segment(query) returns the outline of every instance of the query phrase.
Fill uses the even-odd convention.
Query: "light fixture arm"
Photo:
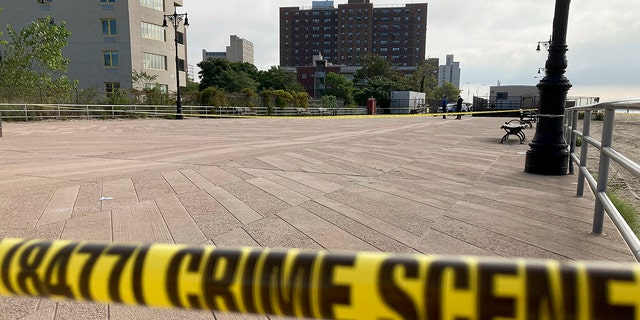
[[[538,53],[541,49],[541,44],[548,50],[549,47],[552,41],[552,37],[551,35],[548,41],[538,41],[537,48],[536,46],[536,51],[538,51]]]

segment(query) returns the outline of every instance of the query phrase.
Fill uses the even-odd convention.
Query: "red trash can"
[[[376,113],[376,99],[374,98],[369,98],[367,101],[367,114],[370,115],[375,115]]]

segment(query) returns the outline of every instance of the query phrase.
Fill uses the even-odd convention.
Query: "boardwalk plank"
[[[303,195],[291,189],[271,181],[264,178],[257,178],[255,179],[247,180],[247,182],[275,196],[285,202],[293,206],[296,206],[304,202],[309,200],[310,198]]]
[[[156,199],[155,202],[164,220],[175,243],[181,243],[195,245],[205,242],[207,239],[195,222],[175,195],[167,195],[167,196]]]
[[[166,180],[172,187],[177,194],[192,192],[197,191],[199,188],[180,171],[172,171],[170,172],[163,172],[162,175]]]
[[[304,209],[300,208],[292,208],[276,214],[282,219],[304,233],[326,249],[330,250],[345,251],[375,251],[375,247],[370,245],[358,238],[352,235],[335,225],[324,220]]]
[[[262,218],[262,216],[256,212],[251,208],[234,196],[222,188],[220,187],[214,186],[206,189],[206,192],[210,194],[214,198],[223,206],[234,216],[243,224],[247,224]]]
[[[66,220],[70,218],[80,189],[80,185],[57,189],[56,190],[46,207],[36,225],[37,227],[52,223]]]
[[[138,198],[132,180],[127,178],[128,179],[109,180],[103,182],[102,191],[102,197],[107,199],[102,201],[102,206],[101,210],[109,210],[111,209],[138,203]]]

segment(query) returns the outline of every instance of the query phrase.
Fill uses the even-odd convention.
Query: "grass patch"
[[[610,199],[630,227],[636,235],[636,236],[640,237],[640,221],[638,217],[638,213],[637,209],[630,204],[626,202],[616,193],[615,189],[608,189],[607,194]]]

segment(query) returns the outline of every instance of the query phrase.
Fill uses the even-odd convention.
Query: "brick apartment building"
[[[339,4],[336,9],[332,0],[325,1],[312,1],[312,8],[280,7],[280,66],[291,67],[313,65],[312,57],[320,53],[325,59],[339,65],[350,66],[358,66],[362,57],[370,53],[376,54],[389,60],[394,66],[403,67],[417,66],[424,61],[426,55],[427,3],[415,3],[403,5],[385,5],[375,6],[368,0],[349,0],[347,4]]]

